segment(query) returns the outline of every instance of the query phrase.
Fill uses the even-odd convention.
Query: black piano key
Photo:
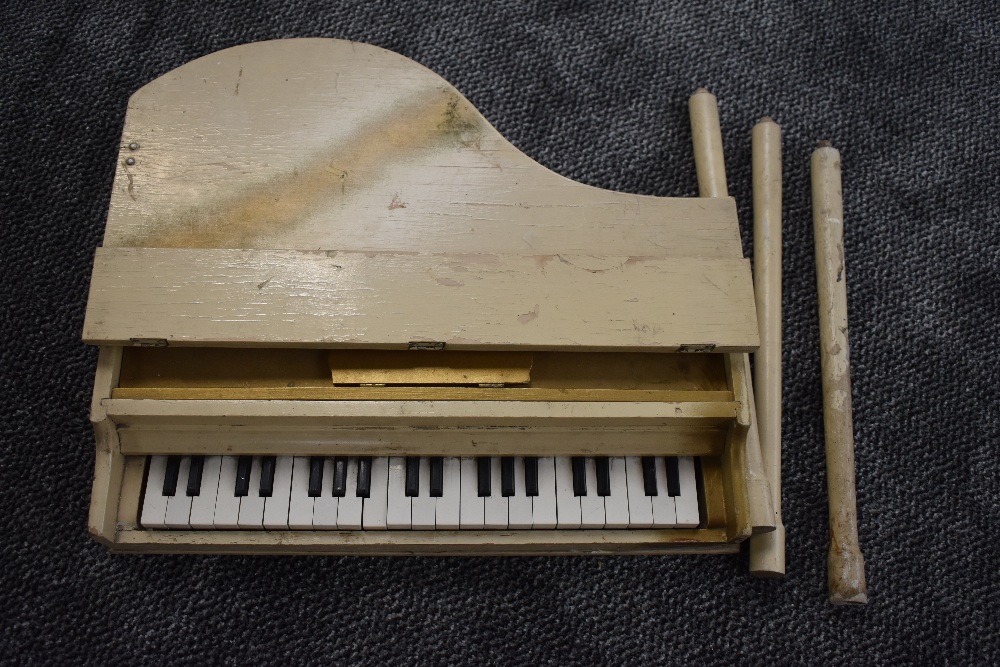
[[[587,496],[586,470],[586,461],[585,457],[572,457],[572,469],[574,496]]]
[[[602,496],[606,497],[611,495],[610,472],[609,457],[596,457],[595,460],[596,465],[597,491],[598,496]]]
[[[276,456],[263,456],[261,460],[261,471],[259,487],[259,497],[271,497],[273,493]]]
[[[405,495],[409,497],[419,497],[419,471],[420,457],[406,457],[405,485]]]
[[[358,470],[356,494],[357,497],[366,498],[370,497],[372,460],[370,456],[366,456],[358,458]]]
[[[324,465],[324,457],[318,456],[310,457],[310,471],[308,489],[308,497],[320,497],[322,489]]]
[[[192,456],[190,466],[186,490],[186,495],[190,497],[195,497],[200,495],[200,490],[202,481],[204,462],[204,456]]]
[[[430,497],[443,497],[443,457],[430,457]]]
[[[531,497],[539,496],[538,479],[538,457],[524,457],[525,478],[526,496]]]
[[[238,497],[243,497],[249,495],[249,481],[251,472],[253,456],[239,456],[238,461],[236,483],[234,495]]]
[[[172,455],[167,458],[166,468],[162,490],[162,496],[174,496],[176,492],[176,487],[179,474],[179,469],[181,460],[181,456],[177,455]]]
[[[348,461],[347,457],[335,457],[334,464],[333,490],[332,495],[335,497],[343,497],[346,495],[347,483],[347,469]]]
[[[658,494],[655,471],[655,457],[646,456],[641,458],[644,488],[645,496],[657,496]]]
[[[515,461],[513,457],[501,457],[500,461],[501,465],[501,492],[503,497],[508,497],[513,496],[515,492],[514,475],[514,463]]]
[[[489,457],[480,457],[477,459],[478,487],[478,497],[489,497],[491,494],[491,461]]]
[[[676,497],[680,496],[680,486],[678,460],[677,457],[665,457],[666,470],[667,492],[670,497]]]

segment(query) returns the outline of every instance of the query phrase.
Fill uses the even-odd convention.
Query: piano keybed
[[[694,457],[437,457],[156,455],[149,457],[139,523],[146,529],[185,530],[474,530],[628,529],[696,528],[700,523],[698,478]]]

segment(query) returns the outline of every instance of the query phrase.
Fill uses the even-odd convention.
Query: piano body
[[[103,247],[97,249],[83,339],[100,347],[92,407],[97,452],[89,530],[115,551],[283,554],[629,554],[734,552],[751,533],[774,528],[756,440],[747,354],[759,344],[751,272],[743,255],[732,198],[662,198],[607,191],[567,180],[532,161],[500,136],[460,93],[433,72],[401,56],[372,46],[331,39],[296,39],[243,45],[200,58],[146,85],[129,102]]]

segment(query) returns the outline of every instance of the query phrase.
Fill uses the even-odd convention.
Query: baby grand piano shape
[[[116,551],[161,552],[368,554],[525,554],[733,552],[753,531],[773,528],[763,494],[745,353],[759,344],[750,269],[743,256],[732,198],[661,198],[608,191],[571,181],[535,163],[505,140],[460,93],[432,71],[378,47],[332,39],[294,39],[242,45],[197,59],[147,84],[130,98],[103,245],[97,250],[84,329],[84,342],[100,346],[91,416],[98,443],[89,532]]]

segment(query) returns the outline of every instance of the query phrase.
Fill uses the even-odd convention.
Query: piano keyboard
[[[406,457],[150,456],[139,523],[147,529],[338,530],[633,529],[697,527],[700,521],[695,466],[693,457]]]

